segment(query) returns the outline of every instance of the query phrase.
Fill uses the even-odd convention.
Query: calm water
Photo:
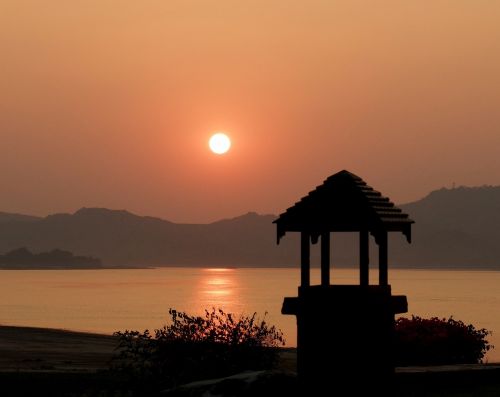
[[[242,269],[161,268],[146,270],[82,270],[0,271],[0,324],[35,326],[110,333],[117,330],[155,328],[161,327],[166,321],[169,307],[192,313],[202,313],[205,308],[220,307],[232,313],[268,313],[267,319],[282,329],[289,345],[295,345],[295,317],[280,315],[283,296],[296,296],[299,277],[299,269]],[[498,347],[486,356],[489,362],[500,362],[500,272],[475,271],[399,270],[391,269],[390,274],[393,293],[407,295],[409,303],[409,314],[444,317],[452,315],[457,319],[473,324],[478,328],[486,328],[493,331],[490,341]],[[352,284],[357,282],[358,273],[354,270],[334,269],[332,273],[332,282],[336,284]],[[312,273],[312,281],[319,284],[319,271],[315,268]]]

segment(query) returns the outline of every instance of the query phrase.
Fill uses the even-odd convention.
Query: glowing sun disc
[[[212,152],[216,153],[217,154],[223,154],[227,152],[230,148],[231,146],[231,142],[229,138],[226,134],[222,133],[216,133],[210,138],[209,142],[209,146]]]

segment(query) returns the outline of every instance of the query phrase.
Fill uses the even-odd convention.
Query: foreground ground
[[[116,344],[116,339],[110,336],[37,328],[15,327],[0,326],[0,396],[40,396],[44,395],[57,396],[126,396],[147,395],[146,391],[137,391],[123,375],[108,371]],[[394,387],[394,395],[403,397],[424,396],[435,397],[440,396],[461,397],[470,396],[481,397],[500,396],[500,366],[490,365],[486,366],[458,366],[425,368],[402,368],[397,371]],[[169,394],[195,396],[212,390],[210,395],[241,396],[259,395],[272,390],[295,394],[296,380],[294,372],[296,361],[295,350],[289,349],[283,351],[280,365],[277,371],[270,373],[259,373],[262,381],[249,386],[246,380],[255,375],[211,383],[197,384]]]
[[[92,372],[108,368],[110,359],[116,346],[116,339],[112,336],[39,328],[0,326],[0,371],[25,371]]]

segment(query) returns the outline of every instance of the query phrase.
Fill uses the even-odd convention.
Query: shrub
[[[482,362],[484,356],[492,347],[485,338],[492,332],[483,329],[477,329],[472,325],[468,325],[451,317],[447,319],[434,317],[427,319],[412,315],[412,319],[400,318],[396,320],[396,365],[432,365],[478,363]]]
[[[284,339],[281,331],[267,324],[265,320],[258,320],[256,315],[236,317],[219,309],[206,310],[204,317],[189,315],[170,308],[171,323],[154,331],[154,337],[147,329],[143,332],[133,331],[115,332],[119,339],[118,354],[116,358],[119,368],[124,369],[139,377],[159,381],[165,386],[172,386],[199,379],[225,376],[248,369],[264,369],[271,368],[278,358],[278,347],[284,345]]]

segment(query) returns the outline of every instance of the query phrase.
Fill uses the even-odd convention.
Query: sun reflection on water
[[[202,273],[197,290],[198,294],[197,301],[206,308],[214,307],[232,311],[236,309],[240,306],[237,292],[240,287],[240,284],[236,274],[235,269],[227,268],[207,268],[202,270]]]

